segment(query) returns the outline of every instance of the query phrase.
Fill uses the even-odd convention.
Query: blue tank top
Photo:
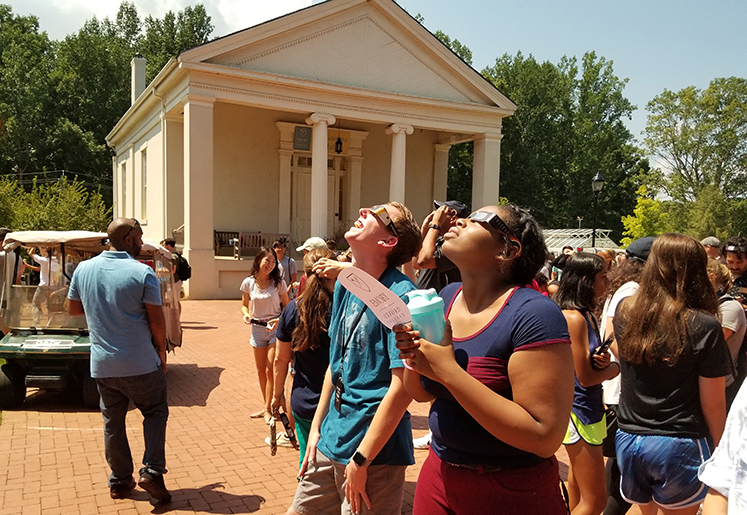
[[[583,387],[579,382],[577,376],[574,375],[575,385],[572,411],[584,425],[596,423],[602,420],[604,412],[602,390],[602,385],[600,384],[588,387]],[[584,314],[587,326],[589,349],[590,354],[593,355],[597,348],[600,347],[601,343],[597,329],[589,322],[588,317]]]

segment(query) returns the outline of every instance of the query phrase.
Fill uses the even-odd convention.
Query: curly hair
[[[627,259],[611,268],[607,275],[609,283],[605,292],[603,299],[611,298],[620,287],[625,284],[632,281],[638,283],[640,282],[640,278],[644,268],[645,262],[635,259]],[[599,302],[593,313],[600,320],[605,303]]]
[[[278,286],[282,279],[276,253],[273,249],[266,247],[261,247],[255,256],[249,274],[252,278],[256,279],[259,273],[260,263],[267,255],[271,255],[275,260],[275,266],[269,275],[274,286]]]
[[[534,218],[527,209],[522,208],[512,203],[499,206],[506,217],[501,217],[520,242],[522,247],[521,254],[512,261],[510,280],[513,283],[522,285],[529,284],[544,264],[547,251],[542,231]]]
[[[607,265],[604,258],[596,254],[579,252],[570,256],[566,263],[560,282],[559,289],[553,298],[561,309],[573,309],[585,312],[592,312],[598,303],[595,293],[595,278],[598,273],[606,270]]]
[[[304,257],[304,272],[307,277],[305,288],[296,300],[299,322],[292,335],[293,350],[298,353],[309,349],[314,350],[320,347],[321,334],[327,331],[328,317],[332,301],[332,293],[327,290],[322,281],[312,270],[315,263],[322,258],[337,260],[336,254],[328,248],[316,248],[308,252]]]
[[[727,254],[727,248],[731,247],[737,250],[733,252],[736,254],[737,259],[742,259],[743,257],[747,257],[747,238],[740,236],[731,236],[721,248],[721,255],[725,258]]]
[[[725,293],[730,291],[733,285],[730,272],[727,266],[714,259],[708,259],[707,268],[707,272],[714,275],[716,284],[718,287],[719,292]]]
[[[686,324],[698,311],[716,317],[718,312],[718,300],[707,274],[707,256],[702,245],[692,237],[676,233],[667,233],[656,238],[642,274],[638,293],[623,302],[618,312],[625,322],[623,333],[618,336],[619,350],[622,357],[633,364],[654,363],[665,360],[671,367],[676,363],[688,343]]]

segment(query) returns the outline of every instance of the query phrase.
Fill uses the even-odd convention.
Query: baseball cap
[[[301,253],[303,250],[307,250],[307,251],[318,248],[319,249],[326,249],[327,247],[325,240],[319,237],[311,237],[306,240],[303,245],[299,246],[296,250]]]
[[[721,243],[719,239],[713,236],[711,236],[704,238],[700,243],[704,246],[716,247],[720,247]]]
[[[628,257],[640,260],[645,262],[649,255],[651,247],[655,237],[645,237],[633,241],[626,249],[626,253]]]
[[[436,208],[438,208],[443,205],[445,205],[454,210],[459,218],[465,218],[471,213],[464,203],[455,200],[441,201],[434,200],[434,204]]]

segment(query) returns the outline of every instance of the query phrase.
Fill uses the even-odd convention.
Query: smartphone
[[[602,354],[608,351],[608,350],[612,343],[615,337],[611,336],[610,336],[595,350],[595,354]]]

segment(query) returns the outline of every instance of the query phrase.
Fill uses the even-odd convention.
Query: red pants
[[[476,470],[453,466],[442,462],[431,449],[417,480],[414,502],[413,515],[487,515],[531,515],[535,514],[550,515],[564,515],[568,513],[560,488],[560,481],[557,460],[553,457],[533,467],[482,473]]]

